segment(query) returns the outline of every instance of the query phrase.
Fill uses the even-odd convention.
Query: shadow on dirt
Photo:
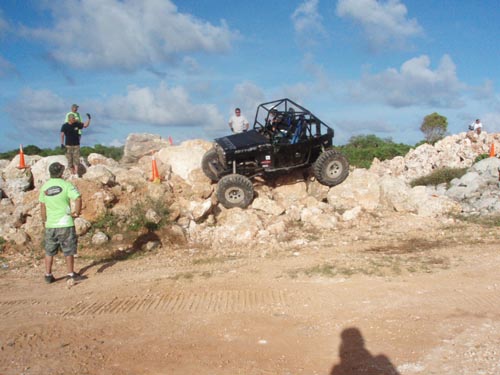
[[[87,271],[93,267],[100,266],[96,273],[102,273],[107,269],[113,266],[120,261],[123,261],[131,258],[142,252],[143,252],[143,246],[149,242],[161,242],[160,238],[156,233],[152,231],[148,231],[147,233],[141,235],[135,240],[130,248],[123,250],[118,250],[114,252],[109,256],[105,258],[93,261],[92,263],[82,268],[79,272],[82,275]]]
[[[358,328],[351,327],[342,331],[341,338],[342,339],[339,350],[340,363],[334,366],[331,370],[330,375],[378,375],[382,374],[387,375],[401,375],[386,355],[380,354],[374,357],[365,347],[365,343],[361,333]]]

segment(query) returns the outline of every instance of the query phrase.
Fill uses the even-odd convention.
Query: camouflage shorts
[[[78,239],[76,233],[75,227],[57,228],[46,228],[45,233],[45,251],[46,255],[51,256],[55,256],[60,248],[65,256],[71,256],[77,254],[77,249]]]
[[[72,168],[73,166],[78,167],[80,162],[80,146],[66,146],[66,157],[68,161],[68,168]]]

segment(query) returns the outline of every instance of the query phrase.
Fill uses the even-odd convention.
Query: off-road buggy
[[[348,160],[340,153],[332,148],[333,130],[307,109],[286,98],[258,105],[256,113],[253,128],[248,131],[215,139],[213,148],[206,152],[202,160],[202,170],[213,181],[218,181],[216,193],[219,201],[226,208],[238,207],[245,208],[252,202],[254,195],[252,179],[257,176],[267,177],[299,168],[307,168],[311,166],[315,177],[322,185],[333,186],[338,185],[347,178],[349,170]]]

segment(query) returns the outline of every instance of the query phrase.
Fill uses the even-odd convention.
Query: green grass
[[[8,242],[5,240],[6,239],[0,236],[0,252],[3,252],[6,244]]]
[[[456,216],[455,218],[465,223],[470,223],[492,228],[495,227],[500,227],[500,214],[492,214],[494,215],[482,216],[462,216],[464,215]]]
[[[194,259],[192,262],[193,265],[202,265],[211,264],[224,263],[224,262],[233,260],[238,259],[237,257],[233,256],[228,256],[224,257],[220,256],[213,256],[215,257]]]
[[[430,174],[413,180],[409,183],[411,187],[420,186],[436,186],[444,183],[448,185],[455,178],[461,178],[466,172],[468,168],[443,168],[434,171]]]

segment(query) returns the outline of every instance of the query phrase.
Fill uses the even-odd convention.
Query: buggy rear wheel
[[[253,183],[245,176],[237,174],[231,174],[221,178],[217,186],[217,197],[220,203],[226,208],[232,208],[234,207],[245,208],[252,202],[254,195]]]
[[[341,183],[347,178],[349,172],[349,164],[346,158],[340,152],[333,150],[329,150],[322,153],[314,163],[313,168],[314,175],[321,184],[332,187]]]

